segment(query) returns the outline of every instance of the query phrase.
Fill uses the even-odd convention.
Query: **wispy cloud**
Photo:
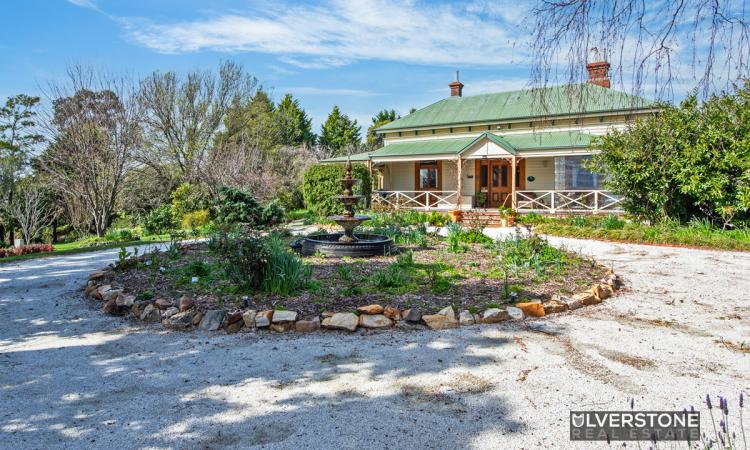
[[[370,97],[379,95],[377,93],[365,90],[340,88],[330,88],[308,87],[288,87],[279,89],[280,90],[286,92],[290,92],[298,94],[315,95],[347,96],[358,97]]]
[[[97,10],[99,9],[97,4],[95,0],[67,0],[68,2],[72,4],[80,7],[92,9]]]
[[[234,12],[182,22],[161,22],[140,18],[127,18],[122,21],[130,38],[141,45],[162,53],[182,53],[209,50],[225,52],[259,52],[277,55],[284,62],[304,69],[345,65],[353,61],[369,59],[420,64],[443,65],[508,66],[525,57],[513,48],[519,24],[509,22],[506,17],[487,14],[486,8],[469,8],[448,4],[438,5],[424,1],[399,2],[395,0],[324,0],[318,5],[277,5],[243,13]]]

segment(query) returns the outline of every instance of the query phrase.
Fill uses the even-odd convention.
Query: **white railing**
[[[379,190],[372,193],[372,204],[398,209],[404,209],[445,210],[455,209],[457,201],[457,191],[387,191]]]
[[[622,207],[623,197],[601,190],[539,190],[529,191],[516,191],[516,208],[518,212],[567,213],[590,213],[609,212],[618,213],[623,212]]]

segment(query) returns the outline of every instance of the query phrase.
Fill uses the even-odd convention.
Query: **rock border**
[[[457,314],[450,305],[433,314],[426,314],[418,308],[403,309],[376,304],[361,306],[354,312],[325,312],[317,317],[301,318],[297,311],[282,310],[218,309],[198,311],[191,296],[185,295],[178,299],[158,298],[154,300],[136,300],[135,296],[126,293],[122,288],[101,283],[112,268],[91,273],[84,291],[85,296],[103,303],[102,309],[105,314],[120,316],[128,315],[145,322],[160,323],[167,329],[184,331],[194,329],[206,331],[224,330],[228,333],[235,333],[241,330],[269,329],[276,332],[311,332],[321,330],[343,330],[351,332],[361,329],[386,329],[395,328],[440,330],[467,326],[523,320],[527,317],[538,317],[575,310],[588,306],[595,305],[612,296],[621,288],[621,279],[612,271],[589,289],[569,297],[556,294],[549,300],[517,303],[500,308],[490,308],[477,315],[463,309]]]

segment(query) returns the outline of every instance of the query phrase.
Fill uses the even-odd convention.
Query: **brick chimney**
[[[607,62],[606,49],[604,49],[602,57],[599,54],[599,49],[595,47],[591,49],[591,58],[592,62],[588,63],[586,67],[588,72],[588,83],[600,86],[606,88],[611,88],[611,83],[609,77],[610,62]]]
[[[456,80],[449,84],[449,86],[451,91],[451,95],[452,97],[456,96],[461,97],[462,95],[462,90],[464,86],[459,80],[459,73],[460,72],[456,71]]]

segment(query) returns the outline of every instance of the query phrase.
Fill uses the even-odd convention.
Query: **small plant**
[[[396,264],[400,267],[409,268],[414,266],[413,251],[409,250],[398,255],[396,259]]]
[[[394,264],[384,269],[376,271],[373,275],[373,283],[380,288],[395,288],[403,286],[407,283],[407,278],[403,270],[399,266]]]
[[[447,225],[447,237],[448,251],[452,253],[461,253],[465,251],[465,247],[461,243],[462,228],[460,224],[454,222]]]
[[[444,293],[450,290],[452,286],[450,282],[442,273],[441,269],[436,265],[428,265],[425,269],[428,280],[431,288],[433,292],[438,293]]]
[[[269,257],[269,251],[264,240],[258,235],[254,233],[222,233],[212,235],[209,242],[209,249],[218,255],[222,257],[226,273],[236,282],[241,283],[253,288],[259,288],[263,279],[263,271]]]
[[[310,276],[311,271],[298,256],[290,251],[281,239],[276,236],[272,236],[268,241],[266,247],[268,251],[267,261],[262,269],[262,274],[261,289],[267,292],[278,295],[289,295],[306,286]]]
[[[351,281],[352,278],[351,273],[352,275],[352,270],[351,266],[342,264],[337,266],[336,269],[340,279],[344,281]]]
[[[626,223],[625,221],[621,219],[617,216],[613,214],[610,214],[603,219],[601,223],[602,228],[609,230],[616,230],[623,229]]]
[[[118,253],[118,261],[116,264],[117,269],[121,270],[131,268],[136,266],[139,262],[138,258],[138,247],[134,248],[133,252],[128,251],[125,246],[121,246]]]

